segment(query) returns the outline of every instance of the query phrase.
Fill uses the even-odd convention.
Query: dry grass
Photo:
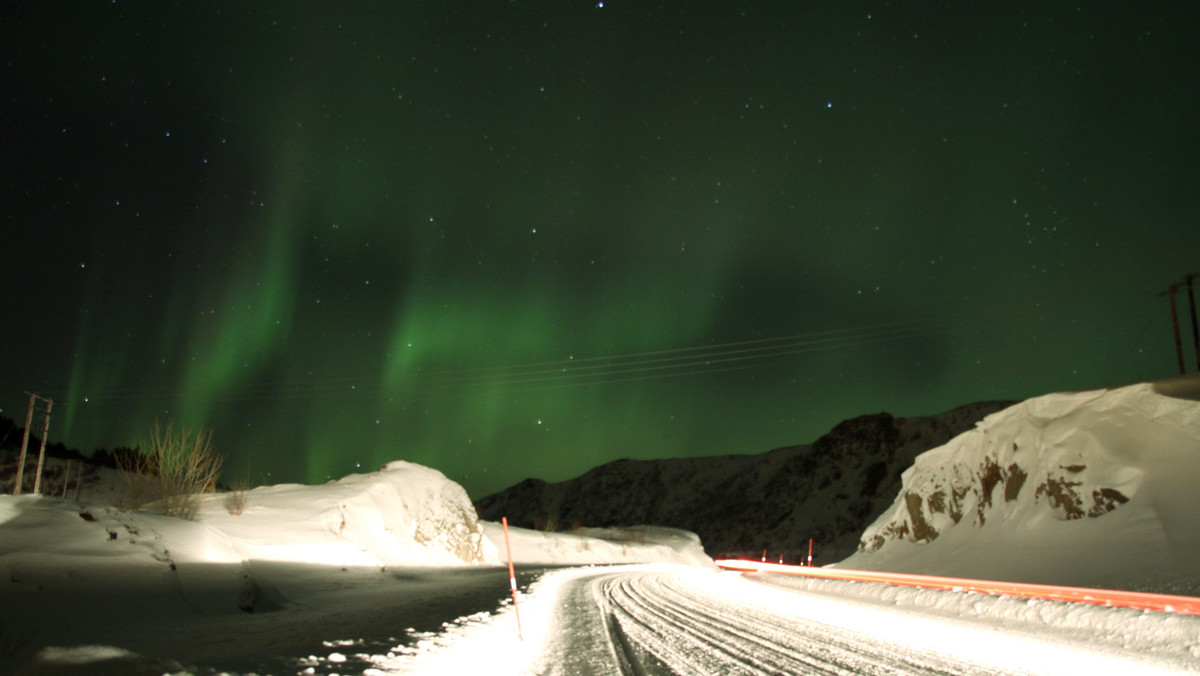
[[[224,506],[231,515],[240,516],[244,511],[247,504],[247,487],[244,483],[238,482],[233,485],[224,497]]]

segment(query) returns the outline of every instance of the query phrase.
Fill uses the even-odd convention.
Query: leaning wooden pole
[[[16,470],[15,481],[12,493],[15,497],[21,494],[23,478],[23,473],[27,452],[27,448],[32,420],[32,416],[37,394],[30,393],[30,398],[22,443]]]
[[[43,472],[46,446],[47,445],[48,431],[51,411],[53,403],[53,399],[43,399],[46,403],[46,409],[44,415],[44,423],[34,484],[33,493],[40,495],[40,486]]]
[[[1179,282],[1170,286],[1167,293],[1169,299],[1174,332],[1175,344],[1179,371],[1181,375],[1186,373],[1182,345],[1182,341],[1178,313],[1175,295],[1181,285]]]

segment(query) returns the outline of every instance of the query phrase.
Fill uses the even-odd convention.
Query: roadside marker
[[[519,639],[523,641],[523,634],[520,620],[515,572],[510,543],[507,516],[502,516],[502,522],[508,559],[508,566],[510,578],[510,585],[517,624]]]

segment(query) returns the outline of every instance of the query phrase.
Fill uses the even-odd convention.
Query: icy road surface
[[[558,571],[548,574],[521,599],[524,642],[515,640],[515,619],[510,606],[487,621],[433,641],[425,649],[384,667],[380,673],[460,673],[483,668],[490,674],[898,674],[1200,674],[1200,618],[1154,612],[1003,598],[943,591],[903,590],[885,585],[799,579],[766,574],[747,575],[682,566],[619,566]]]
[[[713,589],[698,576],[662,572],[630,573],[615,572],[583,578],[563,589],[560,599],[563,620],[555,626],[549,641],[552,648],[538,672],[552,674],[947,674],[993,674],[997,670],[950,656],[916,651],[905,646],[767,607],[755,607]]]

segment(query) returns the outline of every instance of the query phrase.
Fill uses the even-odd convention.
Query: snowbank
[[[1200,516],[1194,497],[1200,475],[1200,376],[1187,376],[1158,384],[1146,383],[1116,389],[1054,394],[1031,399],[985,418],[974,429],[919,457],[903,477],[903,487],[893,506],[864,532],[858,553],[840,563],[843,567],[1192,594],[1200,593],[1200,577],[1194,563],[1200,555]]]
[[[700,566],[714,566],[712,559],[705,554],[699,537],[687,531],[662,527],[640,526],[628,528],[581,528],[569,533],[550,533],[513,527],[509,529],[514,562],[525,565],[576,565],[669,562]],[[504,555],[505,542],[501,524],[484,521],[484,534]]]
[[[198,519],[229,537],[239,555],[245,559],[298,562],[345,566],[407,566],[498,564],[495,548],[484,538],[473,507],[464,489],[434,469],[398,460],[385,465],[377,473],[355,474],[319,486],[283,485],[261,487],[245,492],[245,507],[240,514],[232,514],[226,505],[230,496],[209,495]]]

